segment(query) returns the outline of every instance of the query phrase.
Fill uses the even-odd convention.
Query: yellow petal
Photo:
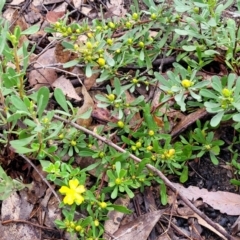
[[[64,186],[62,186],[59,190],[60,193],[62,194],[66,194],[70,191],[71,191],[68,187]]]
[[[64,204],[72,205],[74,202],[74,196],[71,194],[69,194],[65,196],[63,200]]]
[[[75,202],[78,206],[79,205],[84,201],[84,197],[81,195],[76,193],[75,196]]]
[[[78,193],[80,193],[80,194],[85,192],[86,190],[84,186],[85,185],[80,185],[74,190]]]
[[[76,189],[79,184],[79,181],[77,179],[73,179],[69,181],[69,185],[70,189]]]

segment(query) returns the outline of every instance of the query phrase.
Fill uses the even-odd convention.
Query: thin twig
[[[151,171],[158,175],[164,182],[164,183],[176,193],[178,193],[179,197],[183,200],[188,207],[189,207],[197,214],[202,218],[210,225],[223,235],[229,240],[234,240],[234,239],[225,229],[221,229],[219,225],[215,223],[203,213],[194,206],[181,192],[178,192],[174,185],[171,182],[162,172],[150,164],[146,164],[146,167]],[[69,124],[77,129],[82,131],[94,137],[112,147],[118,151],[124,153],[128,152],[112,142],[108,139],[97,134],[77,124],[69,121],[63,118],[56,115],[54,115],[54,118],[63,122]],[[131,158],[138,163],[142,161],[141,159],[130,153],[129,152],[129,157]]]
[[[32,162],[31,160],[24,155],[23,154],[19,154],[19,156],[20,156],[30,164],[38,174],[45,183],[51,190],[54,195],[57,199],[60,204],[61,202],[61,201],[59,197],[56,192],[50,184],[46,179],[40,172],[37,168]]]
[[[57,229],[55,229],[47,227],[37,224],[34,223],[29,221],[24,220],[20,220],[10,219],[11,220],[6,220],[1,222],[2,225],[6,225],[12,223],[19,223],[28,224],[36,227],[39,228],[47,230],[59,232],[59,230]]]

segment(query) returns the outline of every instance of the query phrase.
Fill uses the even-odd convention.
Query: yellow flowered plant
[[[69,187],[65,186],[62,186],[59,190],[60,193],[64,195],[66,195],[63,200],[63,203],[66,204],[71,205],[74,203],[76,203],[78,205],[79,205],[84,201],[84,197],[82,195],[86,190],[84,186],[83,185],[79,185],[79,181],[77,179],[73,179],[69,181]]]

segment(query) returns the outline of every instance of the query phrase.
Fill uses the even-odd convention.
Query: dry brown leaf
[[[83,84],[82,87],[82,95],[83,93],[84,102],[82,106],[78,109],[77,114],[79,116],[87,112],[91,107],[92,111],[94,107],[94,102],[90,95],[89,94],[85,86]],[[76,120],[77,124],[81,126],[88,127],[90,126],[92,121],[92,117],[91,116],[87,119],[82,119],[80,118]]]
[[[114,234],[118,229],[121,223],[121,221],[124,215],[124,213],[116,211],[111,211],[107,214],[108,220],[105,221],[104,228],[107,233]],[[130,199],[126,194],[125,197],[118,198],[114,203],[114,204],[123,206],[127,207],[129,205]],[[106,233],[104,236],[104,239],[108,239],[108,235]]]
[[[48,11],[50,12],[47,12],[46,16],[46,20],[50,23],[54,23],[56,22],[65,15],[65,12],[64,11],[58,12],[52,11]]]
[[[32,24],[33,24],[40,20],[42,22],[43,20],[43,16],[41,14],[39,9],[33,5],[31,5],[30,10],[31,11],[29,11],[25,14],[24,15],[25,20],[26,18],[27,23]]]
[[[12,5],[19,5],[25,1],[26,0],[14,0],[9,4]]]
[[[97,79],[100,73],[101,72],[99,72],[92,74],[92,76],[90,77],[86,77],[84,80],[84,84],[87,90],[90,90],[93,85],[94,87],[95,82],[96,84],[96,79]],[[93,69],[94,70],[96,70],[95,66]]]
[[[63,47],[61,43],[57,43],[59,44],[56,44],[55,50],[54,54],[55,52],[55,57],[57,62],[60,63],[65,63],[71,60],[73,60],[73,55],[75,55],[71,52],[67,50],[66,51],[64,47]]]
[[[108,8],[106,13],[104,14],[105,18],[109,18],[113,16],[116,16],[121,17],[125,16],[127,11],[126,10],[124,7],[124,1],[122,0],[109,0],[111,1],[107,2],[107,6]]]
[[[143,240],[147,239],[153,228],[158,221],[162,214],[163,214],[164,210],[159,210],[142,215],[134,220],[123,226],[113,234],[115,240],[123,240],[136,239]]]
[[[34,86],[34,89],[37,89],[41,87],[42,86],[51,86],[53,82],[57,79],[57,74],[55,69],[45,68],[40,68],[42,69],[33,70],[29,73],[29,77],[28,79],[30,86]],[[34,68],[37,68],[41,67],[46,66],[57,63],[56,60],[54,52],[55,52],[55,48],[53,48],[48,50],[40,56],[35,64],[34,63]]]
[[[66,79],[64,76],[60,76],[62,77],[57,78],[52,85],[52,86],[56,88],[60,88],[67,97],[75,99],[79,101],[81,100],[81,97],[76,93],[75,89],[72,84],[70,80]]]
[[[72,0],[73,4],[75,7],[75,8],[79,9],[85,1],[83,0]]]
[[[172,136],[175,136],[181,133],[182,132],[197,120],[202,118],[208,114],[205,108],[201,108],[203,109],[198,109],[198,110],[190,114],[189,114],[182,119],[173,129],[171,133]]]
[[[192,186],[191,186],[187,188],[183,187],[182,185],[177,183],[173,183],[174,186],[177,190],[179,192],[187,198],[192,201],[193,201],[199,198],[202,198],[204,203],[206,203],[215,209],[220,210],[221,213],[226,213],[226,214],[235,216],[236,215],[240,215],[240,195],[228,192],[219,191],[215,192],[210,192],[206,189],[199,189],[198,187]]]

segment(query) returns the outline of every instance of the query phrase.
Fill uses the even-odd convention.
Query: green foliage
[[[19,191],[25,188],[26,187],[30,187],[30,184],[23,184],[19,179],[19,181],[8,176],[7,175],[1,166],[0,167],[0,200],[4,200],[8,198],[13,192]]]

